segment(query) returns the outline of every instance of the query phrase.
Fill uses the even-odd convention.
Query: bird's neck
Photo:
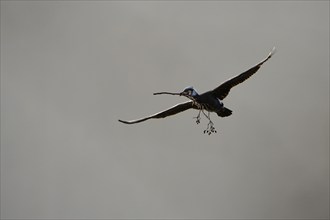
[[[194,97],[198,97],[200,95],[194,90],[193,89],[191,96]]]
[[[193,101],[197,101],[200,95],[196,92],[194,92],[191,96],[187,97]]]

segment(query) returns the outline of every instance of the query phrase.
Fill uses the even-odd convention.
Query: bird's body
[[[200,107],[210,112],[216,112],[220,110],[223,106],[223,104],[217,97],[212,94],[213,93],[209,91],[204,93],[200,95],[195,96],[193,101],[194,101],[202,106]]]
[[[215,112],[218,116],[222,117],[226,117],[232,115],[232,111],[224,106],[222,101],[228,94],[231,88],[243,82],[251,76],[258,71],[262,64],[272,57],[275,51],[275,47],[266,58],[253,67],[246,71],[226,81],[216,88],[201,94],[199,94],[195,91],[193,87],[188,87],[183,90],[183,92],[179,93],[162,92],[154,93],[154,95],[167,94],[184,96],[190,99],[191,101],[186,102],[178,104],[166,110],[144,118],[136,120],[131,121],[127,121],[119,120],[121,122],[127,124],[132,124],[141,122],[149,119],[156,118],[162,118],[173,115],[178,113],[192,108],[199,110],[199,112],[196,118],[196,122],[199,123],[200,121],[200,116],[201,112],[208,118],[209,122],[207,128],[204,132],[210,134],[216,132],[213,126],[213,123],[210,118],[210,112]],[[207,115],[204,111],[208,111]]]
[[[207,111],[210,112],[214,112],[218,114],[218,116],[225,117],[230,115],[232,111],[226,108],[221,100],[211,91],[206,92],[200,95],[195,91],[195,95],[189,97],[194,103],[197,107],[198,109],[202,109]],[[191,87],[189,87],[189,89],[194,89]]]

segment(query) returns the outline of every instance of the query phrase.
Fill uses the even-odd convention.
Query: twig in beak
[[[177,93],[165,92],[156,92],[158,93],[153,93],[153,95],[159,95],[163,94],[174,95],[181,95],[179,96],[183,95],[181,93]]]

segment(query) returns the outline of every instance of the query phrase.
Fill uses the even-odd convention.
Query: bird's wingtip
[[[269,56],[270,56],[274,55],[276,51],[277,51],[275,46],[274,46],[269,54]]]
[[[117,120],[120,122],[126,124],[128,124],[128,122],[120,119]]]

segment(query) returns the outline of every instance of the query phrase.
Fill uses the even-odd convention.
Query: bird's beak
[[[188,93],[184,91],[178,94],[181,96],[186,96],[187,94]]]

